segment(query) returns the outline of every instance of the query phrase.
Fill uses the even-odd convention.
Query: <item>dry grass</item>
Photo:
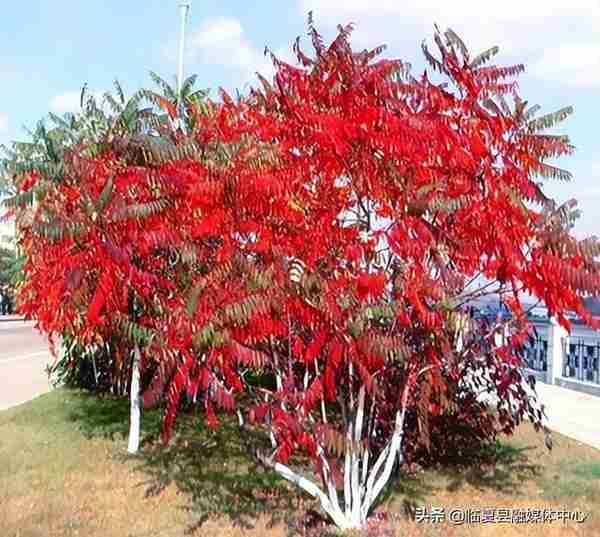
[[[483,524],[463,525],[415,523],[407,520],[396,521],[397,534],[407,536],[430,537],[527,537],[600,536],[600,452],[592,448],[557,434],[553,435],[553,450],[549,452],[531,426],[527,424],[522,426],[514,437],[499,444],[496,449],[495,463],[467,469],[430,470],[422,473],[405,488],[405,494],[394,496],[379,508],[394,513],[400,513],[409,501],[418,495],[418,504],[422,506],[469,509],[501,508],[529,510],[535,508],[556,510],[563,509],[588,513],[588,518],[584,523],[568,522],[505,524]]]
[[[227,426],[215,433],[206,431],[191,420],[182,420],[175,443],[166,450],[152,444],[159,427],[158,414],[146,414],[143,425],[147,440],[139,457],[125,456],[126,406],[123,402],[96,399],[60,389],[20,407],[0,413],[0,537],[69,536],[136,537],[197,535],[208,536],[280,537],[290,533],[284,515],[299,516],[313,505],[271,474],[255,468],[234,427]],[[378,510],[392,515],[395,535],[422,537],[511,537],[600,536],[600,452],[556,434],[553,452],[548,452],[530,426],[522,426],[517,435],[490,449],[489,463],[475,467],[429,470],[396,482]],[[447,508],[563,508],[591,513],[585,523],[452,525],[415,523],[404,514],[424,505]]]

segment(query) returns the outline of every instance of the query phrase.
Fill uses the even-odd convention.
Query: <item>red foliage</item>
[[[165,439],[169,434],[183,392],[203,405],[209,426],[219,423],[214,408],[235,411],[235,395],[243,391],[258,398],[250,412],[251,420],[265,423],[277,441],[276,459],[285,462],[297,449],[313,457],[319,471],[349,448],[345,435],[357,416],[359,393],[366,397],[360,444],[378,453],[393,434],[395,416],[408,404],[422,434],[419,441],[428,444],[428,420],[453,413],[453,391],[462,379],[475,372],[490,373],[489,385],[506,403],[519,379],[520,354],[527,328],[518,297],[526,291],[540,299],[567,326],[565,313],[572,309],[591,322],[583,308],[582,296],[600,291],[595,241],[579,242],[567,234],[564,208],[556,209],[544,196],[536,180],[546,158],[571,152],[565,140],[537,135],[518,98],[513,112],[502,97],[517,89],[512,79],[522,68],[474,65],[452,34],[436,37],[441,59],[425,54],[449,85],[434,84],[426,73],[415,79],[401,60],[377,60],[377,51],[353,53],[346,27],[327,48],[313,31],[314,59],[296,49],[300,67],[277,61],[274,82],[235,102],[226,95],[197,118],[196,130],[186,137],[168,134],[175,158],[140,165],[135,153],[115,154],[110,145],[96,157],[83,157],[76,148],[65,159],[66,177],[49,191],[22,232],[22,244],[28,256],[28,280],[20,292],[22,310],[50,334],[69,332],[84,342],[117,336],[125,349],[138,342],[126,329],[130,321],[152,334],[144,342],[146,356],[159,364],[146,401],[151,405],[166,388]],[[504,327],[482,322],[467,316],[462,305],[489,292],[502,296],[514,317]],[[274,375],[277,388],[258,390],[244,383],[248,370]],[[500,408],[499,425],[509,431],[514,425],[505,407]],[[190,142],[203,149],[195,161],[182,153]],[[539,419],[519,395],[517,413]],[[60,236],[49,235],[45,225],[50,214]],[[479,423],[479,406],[468,400],[473,423]],[[496,332],[509,334],[503,346],[493,344]]]
[[[577,311],[588,323],[592,320],[582,309],[582,296],[600,291],[595,255],[599,252],[596,242],[579,243],[568,235],[564,208],[556,209],[543,194],[536,180],[545,159],[570,153],[572,148],[565,140],[537,134],[535,120],[526,120],[523,102],[517,97],[514,111],[505,106],[504,95],[517,92],[513,78],[523,67],[474,67],[451,33],[436,37],[442,59],[429,58],[452,86],[435,85],[426,74],[415,80],[401,60],[375,60],[376,53],[354,53],[349,46],[349,29],[343,29],[327,49],[314,32],[315,58],[309,58],[297,49],[299,67],[274,60],[277,70],[273,85],[263,80],[263,87],[237,108],[245,130],[266,144],[276,139],[277,158],[260,167],[268,178],[280,206],[287,200],[287,212],[272,212],[253,229],[270,243],[254,251],[265,264],[281,255],[294,260],[290,278],[274,277],[279,286],[271,291],[280,308],[269,313],[288,325],[288,334],[270,345],[270,366],[282,383],[274,395],[279,418],[272,423],[284,459],[302,446],[300,431],[313,436],[328,451],[333,447],[315,433],[315,425],[328,413],[340,435],[356,415],[357,395],[362,385],[367,388],[366,407],[369,423],[362,432],[364,441],[381,450],[392,433],[407,368],[421,372],[414,388],[411,407],[424,420],[420,428],[427,428],[426,415],[449,417],[461,403],[479,431],[511,430],[526,415],[539,425],[541,416],[523,392],[519,358],[528,328],[518,297],[526,291],[544,302],[565,326],[565,311]],[[486,390],[500,395],[499,420],[481,414],[482,405],[449,395],[469,373],[492,371]],[[512,320],[498,327],[468,317],[461,306],[485,294],[500,295],[512,312]],[[323,410],[314,400],[312,388],[316,379],[322,379]],[[493,334],[507,330],[510,336],[503,346],[495,346]]]

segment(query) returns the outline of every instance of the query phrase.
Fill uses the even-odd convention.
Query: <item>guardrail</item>
[[[587,336],[570,335],[553,319],[544,327],[545,335],[537,334],[526,347],[524,357],[525,367],[540,381],[595,395],[600,396],[600,333],[596,335],[592,332]]]
[[[548,368],[548,339],[537,335],[535,338],[532,338],[531,342],[526,346],[524,358],[527,367],[535,371],[542,372],[547,372]]]
[[[579,381],[588,382],[600,385],[600,339],[592,340],[581,338],[566,338],[563,342],[563,377],[574,379]]]

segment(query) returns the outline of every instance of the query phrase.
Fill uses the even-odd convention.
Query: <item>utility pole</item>
[[[183,0],[179,2],[181,22],[180,33],[179,64],[177,82],[177,96],[179,102],[183,80],[184,47],[185,43],[185,33],[188,14],[191,7],[191,0]]]

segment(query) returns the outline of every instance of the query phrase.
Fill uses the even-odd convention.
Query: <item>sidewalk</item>
[[[535,386],[541,403],[545,405],[545,410],[548,417],[547,425],[550,429],[600,450],[600,397],[591,395],[549,384],[538,382]]]
[[[25,321],[24,317],[20,315],[16,315],[10,314],[12,315],[0,315],[0,322],[7,321]]]
[[[535,397],[536,403],[533,407],[538,408],[543,405],[547,418],[542,422],[551,430],[600,450],[600,397],[539,381],[535,385],[535,395],[528,384],[524,382],[523,387],[530,396]],[[479,401],[490,403],[494,407],[497,402],[497,395],[486,392],[478,394]],[[477,392],[478,388],[472,387]]]

